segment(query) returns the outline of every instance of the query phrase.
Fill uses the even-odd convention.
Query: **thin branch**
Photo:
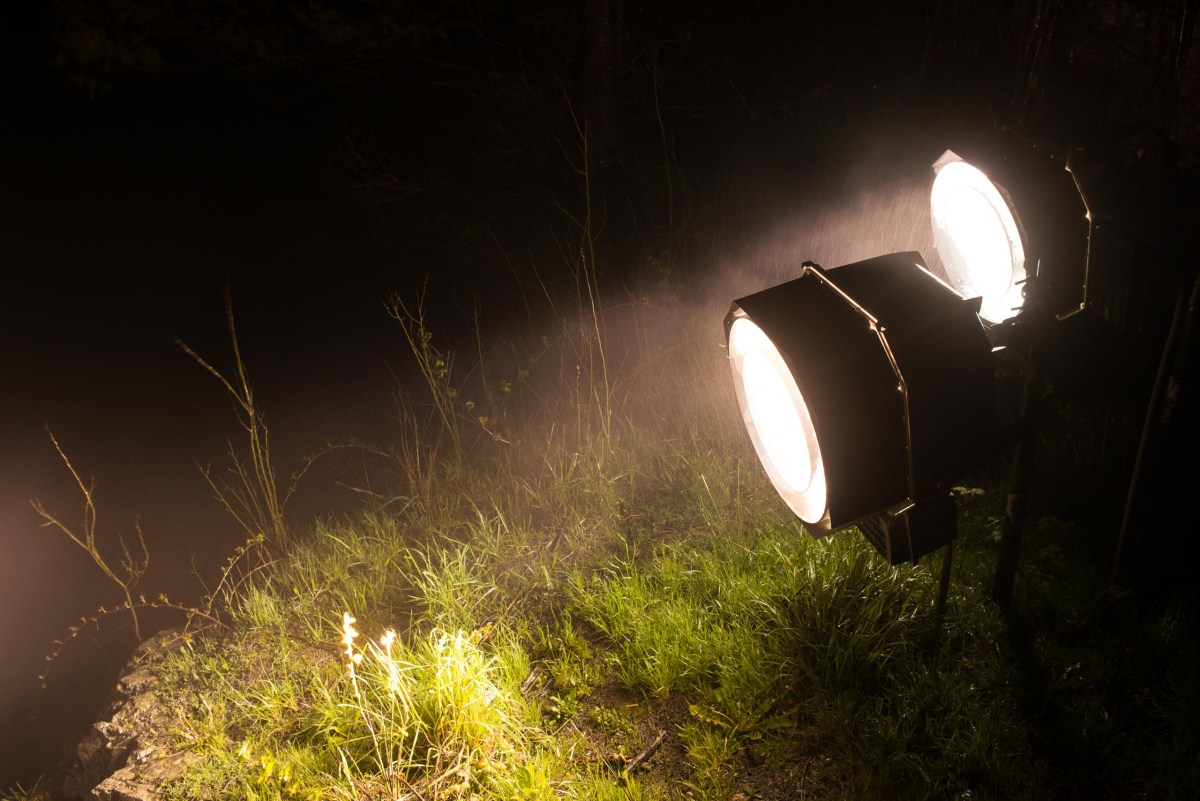
[[[138,557],[123,536],[118,538],[122,556],[120,566],[124,575],[119,575],[109,564],[96,542],[96,524],[97,514],[94,499],[94,483],[85,483],[54,435],[47,426],[47,432],[53,446],[74,480],[83,497],[84,512],[83,531],[79,533],[68,526],[36,500],[31,500],[32,507],[43,520],[42,527],[56,528],[87,553],[102,573],[120,588],[131,616],[134,632],[138,639],[142,637],[132,592],[148,567],[149,555],[140,523],[135,523]]]
[[[625,772],[632,772],[649,760],[662,744],[666,735],[666,730],[660,730],[654,740],[641,752],[627,761],[625,767]]]

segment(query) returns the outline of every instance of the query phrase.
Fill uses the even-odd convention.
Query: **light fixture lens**
[[[824,517],[827,504],[826,476],[814,426],[807,404],[792,374],[778,350],[764,332],[748,318],[740,317],[731,324],[728,341],[736,393],[743,418],[757,453],[777,491],[796,515],[805,523],[816,524]]]
[[[994,184],[977,168],[959,159],[944,164],[937,173],[931,191],[931,212],[935,245],[946,269],[951,285],[965,298],[982,297],[980,316],[991,323],[998,323],[1015,315],[1023,301],[1021,283],[1026,277],[1024,249],[1017,224],[1009,207]]]

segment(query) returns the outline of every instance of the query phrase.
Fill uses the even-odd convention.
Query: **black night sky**
[[[1118,2],[631,3],[618,0],[530,2],[162,3],[152,0],[6,2],[0,12],[0,277],[0,788],[44,769],[47,749],[29,746],[57,719],[85,725],[126,652],[111,648],[112,631],[88,629],[55,669],[48,694],[37,691],[42,658],[71,623],[114,599],[87,556],[57,533],[39,528],[31,497],[73,519],[78,503],[46,434],[51,429],[85,477],[95,476],[102,531],[129,531],[139,518],[154,554],[143,592],[194,600],[200,592],[190,570],[209,575],[241,537],[212,500],[196,466],[220,460],[237,421],[221,388],[178,349],[177,337],[224,369],[230,365],[222,289],[229,286],[244,352],[283,459],[296,458],[328,442],[383,439],[395,389],[411,380],[399,330],[383,308],[390,293],[415,299],[425,286],[434,329],[459,333],[480,309],[492,334],[527,316],[517,278],[538,262],[550,281],[579,202],[575,123],[589,120],[600,131],[597,176],[607,197],[606,261],[596,266],[610,290],[638,292],[665,279],[639,264],[638,254],[667,248],[662,238],[686,205],[692,229],[712,232],[675,248],[682,254],[669,281],[700,284],[720,255],[757,248],[799,208],[852,203],[862,189],[923,174],[940,136],[962,127],[1016,124],[1060,143],[1084,131],[1128,138],[1171,120],[1194,167],[1185,116],[1196,109],[1160,88],[1172,68],[1181,94],[1190,87],[1169,35],[1186,3],[1164,3],[1152,14]],[[320,477],[295,513],[339,513],[351,498]],[[847,233],[861,257],[913,247],[924,240],[908,231],[876,247],[877,233]],[[686,197],[664,195],[664,151],[687,188]],[[614,41],[596,36],[608,20]],[[1039,39],[1037,19],[1054,32]]]

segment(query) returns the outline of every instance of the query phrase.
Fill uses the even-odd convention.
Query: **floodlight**
[[[816,522],[823,516],[827,505],[827,487],[820,447],[807,404],[783,357],[762,330],[746,316],[735,319],[730,325],[728,344],[735,377],[735,389],[749,434],[771,481],[791,510],[802,520]]]
[[[930,205],[935,247],[952,288],[965,298],[981,297],[980,317],[997,325],[1017,316],[1031,292],[1038,309],[1062,317],[1086,306],[1089,251],[1093,223],[1085,199],[1067,165],[1011,135],[1000,141],[981,144],[966,144],[945,152],[935,163]]]
[[[951,283],[962,296],[981,298],[980,316],[993,323],[999,323],[1016,314],[1023,302],[1022,289],[1026,276],[1024,248],[1015,218],[995,185],[977,168],[961,160],[948,160],[938,171],[931,190],[931,213],[935,243]]]
[[[828,270],[806,262],[799,278],[734,301],[725,324],[736,395],[748,433],[771,482],[788,506],[816,536],[856,524],[892,563],[915,560],[953,538],[953,508],[947,495],[954,482],[995,453],[998,441],[991,346],[978,317],[979,298],[965,299],[929,272],[918,253],[896,253]]]

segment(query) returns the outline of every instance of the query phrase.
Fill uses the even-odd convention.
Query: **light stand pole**
[[[1038,368],[1031,366],[1032,372],[1023,383],[1020,421],[1021,433],[1015,451],[1005,516],[1002,522],[1000,549],[992,595],[994,600],[1003,608],[1010,606],[1034,469],[1037,443],[1040,436],[1040,421],[1045,382]]]
[[[939,582],[938,593],[935,606],[934,626],[932,637],[935,642],[940,636],[946,608],[953,563],[953,539],[943,547],[942,564]]]

